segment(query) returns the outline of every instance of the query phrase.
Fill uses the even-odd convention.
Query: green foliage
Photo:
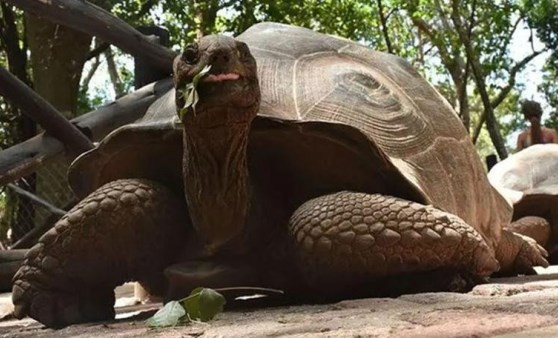
[[[80,112],[87,112],[95,110],[101,106],[106,103],[106,93],[97,91],[93,92],[86,90],[82,90],[87,88],[82,88],[79,92],[78,99],[78,103],[77,110]]]
[[[546,44],[549,48],[553,50],[555,54],[558,53],[558,2],[555,0],[522,0],[523,10],[527,15],[529,26],[536,29],[538,38]]]
[[[182,323],[186,323],[192,320],[205,322],[213,319],[217,314],[221,313],[226,302],[224,297],[219,293],[212,289],[199,287],[193,290],[189,296],[181,300],[169,302],[149,319],[145,322],[151,327],[157,327],[174,326]]]
[[[507,136],[506,146],[509,153],[515,151],[516,139],[511,136],[526,127],[525,122],[519,108],[520,106],[520,90],[513,90],[495,110],[495,114],[499,122],[499,126],[502,134]],[[475,145],[475,146],[482,160],[488,155],[497,153],[496,152],[485,126],[483,128]],[[483,109],[479,97],[477,96],[473,98],[471,110],[472,110],[472,121],[473,125],[477,125],[479,121],[480,115]]]
[[[557,113],[558,105],[558,1],[554,0],[523,0],[522,5],[528,19],[529,26],[536,31],[537,36],[547,47],[551,51],[551,55],[548,59],[543,69],[543,82],[538,88],[543,92],[548,102],[553,109],[551,112],[550,117],[546,122],[546,126],[554,128],[558,128],[558,117]]]
[[[381,51],[390,50],[408,60],[439,89],[452,105],[461,110],[462,91],[458,85],[461,80],[467,90],[467,98],[471,107],[471,129],[480,121],[479,116],[482,112],[471,71],[466,71],[466,55],[463,42],[458,33],[458,25],[471,32],[470,37],[492,100],[509,85],[512,89],[509,95],[519,92],[521,84],[516,82],[511,70],[518,60],[513,60],[510,45],[513,33],[526,22],[537,31],[537,35],[555,54],[558,46],[558,0],[477,0],[465,1],[443,0],[304,0],[300,1],[272,0],[122,0],[96,0],[95,3],[107,9],[134,26],[159,25],[169,29],[172,49],[178,50],[201,35],[222,32],[237,35],[255,23],[263,21],[272,21],[298,25],[329,34],[333,34],[357,41]],[[552,107],[558,107],[558,56],[550,59],[544,70],[544,82],[540,89]],[[502,134],[507,135],[523,127],[523,119],[517,113],[517,106],[502,103],[503,107],[497,107],[496,113]],[[80,111],[84,112],[98,107],[107,97],[106,93],[89,90],[80,92]],[[129,70],[129,62],[119,62],[119,73],[127,91],[131,88],[133,75]],[[552,114],[546,125],[558,126],[558,115]],[[0,144],[7,129],[0,127]],[[117,63],[123,56],[117,53]],[[0,64],[3,57],[0,50]]]
[[[543,68],[543,81],[538,88],[544,95],[551,108],[550,114],[549,118],[544,122],[547,127],[553,128],[558,130],[558,56],[555,52],[550,58],[548,58]]]
[[[183,300],[183,304],[191,320],[198,320],[206,322],[213,319],[217,314],[221,313],[226,302],[224,297],[216,291],[208,288],[196,288],[191,292],[190,296]]]
[[[206,65],[199,73],[194,76],[192,82],[185,84],[185,88],[181,90],[179,89],[180,96],[185,100],[184,106],[179,110],[178,115],[179,119],[182,120],[187,112],[191,109],[195,115],[195,109],[199,99],[199,96],[197,92],[197,86],[200,79],[211,70],[211,65]]]
[[[150,318],[146,322],[146,324],[151,327],[158,327],[175,326],[177,325],[186,318],[186,311],[179,301],[171,301],[166,304]]]
[[[25,28],[24,25],[24,13],[0,1],[0,66],[8,70],[21,80],[31,85],[27,60],[28,56],[27,46],[24,37]],[[5,149],[25,140],[34,129],[33,123],[22,115],[19,109],[0,96],[0,150]],[[0,241],[5,241],[7,237],[7,232],[14,224],[22,228],[22,222],[18,222],[18,218],[21,214],[22,206],[22,199],[12,191],[2,187],[0,194]]]

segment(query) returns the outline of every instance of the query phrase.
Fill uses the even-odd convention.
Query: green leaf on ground
[[[221,313],[226,302],[225,298],[215,290],[207,288],[196,288],[191,293],[183,302],[185,308],[190,318],[194,320],[208,321],[214,318],[217,314]]]
[[[158,327],[175,326],[182,320],[186,318],[186,311],[182,305],[179,301],[170,301],[162,308],[158,311],[150,318],[146,322],[148,326],[153,327]]]

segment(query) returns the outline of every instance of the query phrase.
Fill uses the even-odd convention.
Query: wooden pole
[[[150,105],[159,97],[167,92],[173,87],[172,79],[166,79],[148,85],[113,102],[96,110],[75,118],[71,122],[86,133],[95,141],[102,139],[107,134],[120,126],[134,121],[142,117]],[[52,136],[42,133],[26,141],[13,146],[0,152],[0,186],[4,185],[29,174],[35,171],[41,164],[65,150],[62,143]]]
[[[26,249],[22,249],[20,250],[4,250],[0,251],[0,292],[7,292],[11,291],[12,283],[12,279],[15,274],[24,261],[25,255],[28,250]]]
[[[8,3],[36,16],[42,17],[48,20],[97,37],[104,41],[109,42],[136,57],[139,56],[151,62],[153,66],[165,71],[170,75],[172,71],[172,62],[176,54],[172,51],[151,41],[124,21],[114,16],[110,13],[86,1],[66,0],[2,0]]]
[[[92,142],[78,129],[73,125],[59,112],[49,103],[37,94],[21,81],[0,66],[0,95],[3,96],[21,109],[23,113],[27,115],[44,128],[46,132],[52,135],[58,139],[76,156],[93,148]]]
[[[156,67],[151,66],[148,59],[139,56],[134,58],[134,86],[136,89],[144,86],[148,84],[162,79],[168,77],[169,74]],[[155,26],[147,26],[143,27],[137,27],[138,31],[145,35],[149,40],[167,47],[170,43],[170,36],[168,31],[163,28]]]
[[[9,183],[7,186],[15,192],[20,195],[21,195],[35,203],[43,207],[53,214],[60,216],[66,215],[66,211],[56,207],[40,197],[24,189],[23,189],[12,183]]]

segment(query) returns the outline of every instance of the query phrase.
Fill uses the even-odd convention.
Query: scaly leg
[[[497,273],[500,275],[511,276],[519,274],[526,274],[531,275],[536,273],[533,267],[538,266],[546,267],[549,265],[545,258],[549,255],[544,248],[536,242],[533,238],[526,236],[504,229],[502,233],[502,237],[496,249],[496,256],[501,265],[501,270]]]
[[[138,280],[151,293],[163,295],[167,284],[163,274],[164,268],[173,263],[187,236],[189,222],[185,202],[165,187],[155,182],[141,179],[125,179],[108,183],[94,192],[73,208],[59,220],[53,229],[46,233],[28,253],[24,263],[14,278],[13,301],[17,319],[27,315],[50,327],[60,327],[80,322],[112,319],[114,315],[114,287],[131,280]]]
[[[498,269],[499,265],[494,252],[475,229],[456,216],[431,207],[390,196],[350,192],[340,192],[310,200],[297,209],[290,220],[290,229],[299,252],[300,268],[310,288],[320,293],[353,294],[358,287],[366,288],[370,282],[384,277],[436,270],[463,271],[473,276],[488,276]]]
[[[548,244],[551,232],[551,227],[549,222],[544,218],[536,216],[525,216],[513,222],[505,228],[511,231],[519,234],[533,238],[538,244],[544,247]]]

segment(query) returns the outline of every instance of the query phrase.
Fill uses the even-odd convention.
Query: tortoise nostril
[[[212,63],[223,64],[223,65],[227,64],[230,60],[230,56],[229,53],[225,52],[218,52],[213,55],[211,59],[212,59]]]

